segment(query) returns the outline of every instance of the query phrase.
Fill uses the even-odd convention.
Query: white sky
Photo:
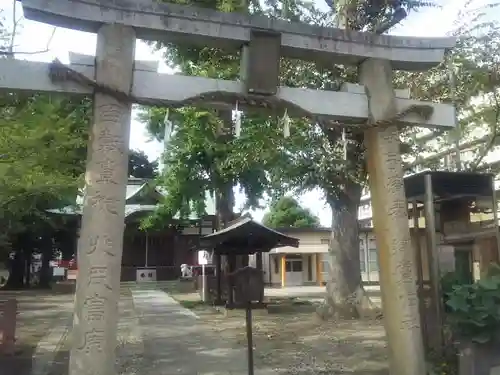
[[[426,9],[417,13],[412,13],[404,23],[396,28],[392,34],[428,37],[437,36],[443,36],[452,29],[454,24],[465,5],[470,0],[437,0],[441,7]],[[91,55],[95,55],[96,41],[96,35],[62,28],[58,28],[48,48],[49,52],[27,55],[19,54],[17,58],[51,62],[56,57],[64,62],[68,62],[68,51]],[[23,20],[22,24],[15,41],[15,51],[26,52],[44,51],[53,31],[53,26],[27,20]],[[130,148],[143,150],[151,160],[158,158],[162,151],[162,144],[151,140],[146,131],[144,125],[133,119],[131,126]],[[331,213],[321,196],[321,192],[314,191],[303,195],[300,200],[302,204],[320,217],[322,225],[329,226],[331,222]],[[136,59],[162,61],[161,55],[157,53],[152,53],[149,47],[144,43],[139,41],[136,48]],[[13,0],[0,0],[0,9],[3,9],[3,15],[7,21],[7,26],[12,25],[13,13]],[[17,3],[16,9],[17,19],[22,15],[21,3]],[[473,6],[478,7],[487,2],[486,0],[475,0]],[[170,70],[161,62],[159,72],[166,73]],[[236,201],[237,206],[241,205],[243,197],[237,192]],[[252,212],[256,219],[260,219],[265,211]],[[312,0],[318,3],[320,7],[327,7],[322,0]]]

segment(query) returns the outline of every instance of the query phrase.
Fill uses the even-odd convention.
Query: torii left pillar
[[[78,245],[78,271],[73,328],[73,337],[70,355],[69,375],[113,375],[115,371],[115,356],[120,288],[120,277],[123,240],[128,158],[128,148],[131,113],[131,104],[122,102],[106,94],[94,92],[93,123],[90,134],[87,161],[85,195],[80,239]],[[98,30],[95,76],[97,82],[124,92],[130,92],[132,86],[135,49],[135,33],[133,28],[117,24],[105,24]]]

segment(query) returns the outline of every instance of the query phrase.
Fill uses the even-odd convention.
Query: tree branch
[[[471,165],[469,169],[475,171],[484,158],[491,149],[495,144],[496,139],[498,135],[498,123],[500,115],[500,105],[497,93],[495,89],[493,91],[493,97],[495,102],[496,112],[495,110],[494,130],[489,141],[487,146],[483,148],[479,155]]]
[[[455,147],[449,148],[431,155],[427,157],[418,159],[411,163],[405,165],[405,170],[410,170],[410,169],[423,164],[423,163],[439,159],[452,153],[456,151]],[[468,149],[481,144],[488,140],[489,135],[487,135],[482,137],[468,142],[462,143],[459,147],[460,151]]]
[[[0,51],[0,56],[6,56],[12,58],[16,55],[33,55],[38,54],[45,53],[50,51],[50,45],[54,37],[57,28],[53,27],[51,34],[46,44],[45,49],[36,51],[14,51],[15,41],[17,34],[18,27],[20,23],[24,18],[23,17],[17,18],[17,13],[16,6],[17,0],[13,0],[13,4],[12,5],[13,9],[12,16],[12,22],[13,24],[9,44],[6,51]]]

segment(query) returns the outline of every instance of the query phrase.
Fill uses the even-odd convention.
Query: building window
[[[285,266],[285,271],[288,272],[302,272],[303,268],[302,265],[302,260],[287,260]]]
[[[295,272],[303,272],[302,261],[293,261],[292,264],[292,271]]]
[[[360,264],[361,272],[366,272],[365,252],[365,251],[364,247],[361,247],[360,250]]]
[[[360,271],[362,272],[366,272],[366,264],[364,260],[365,259],[361,259],[360,264]]]
[[[327,273],[329,269],[329,265],[328,260],[322,260],[321,263],[321,272],[323,273]]]
[[[310,254],[307,258],[307,267],[308,281],[312,281],[312,257]]]
[[[369,272],[374,272],[379,270],[378,264],[378,260],[377,249],[371,248],[370,247],[368,255],[369,267]]]

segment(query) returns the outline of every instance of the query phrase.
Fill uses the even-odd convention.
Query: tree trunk
[[[233,209],[234,203],[234,197],[233,186],[232,184],[224,183],[225,184],[220,184],[217,190],[217,202],[216,206],[217,214],[217,231],[227,226],[228,222],[234,219]],[[221,256],[221,266],[223,273],[227,273],[229,268],[228,257],[226,256]]]
[[[329,264],[325,303],[318,312],[322,318],[327,319],[331,317],[356,319],[364,315],[367,310],[373,310],[373,305],[366,294],[362,284],[360,263],[358,210],[362,187],[352,184],[346,188],[346,193],[340,198],[328,199],[332,212],[332,228],[329,246]]]
[[[25,256],[26,254],[25,267],[25,285],[24,283],[25,288],[30,288],[31,286],[32,274],[31,270],[32,266],[33,253],[32,248],[25,248],[24,251]]]
[[[234,185],[234,181],[229,180],[222,178],[218,170],[213,176],[216,189],[216,199],[217,231],[227,226],[228,222],[234,220],[234,203],[235,199],[233,189]],[[232,111],[219,111],[218,115],[221,120],[217,132],[217,141],[223,144],[228,143],[233,137],[232,129],[233,125],[232,120]],[[229,267],[229,261],[227,256],[221,256],[221,266],[223,273],[228,271]],[[220,164],[223,161],[219,160]]]
[[[24,287],[25,265],[24,256],[21,249],[17,249],[15,253],[14,258],[9,261],[9,276],[5,285],[4,284],[4,289],[8,289],[12,290],[17,289],[21,289]]]
[[[226,226],[228,222],[232,221],[234,218],[233,208],[234,206],[234,200],[233,183],[222,183],[217,187],[218,195],[217,204],[218,226],[219,224],[218,230]]]
[[[39,275],[39,288],[47,289],[51,288],[52,274],[52,270],[50,267],[50,262],[53,258],[53,254],[52,241],[47,241],[43,244],[42,253],[42,258],[41,256],[42,263]]]

